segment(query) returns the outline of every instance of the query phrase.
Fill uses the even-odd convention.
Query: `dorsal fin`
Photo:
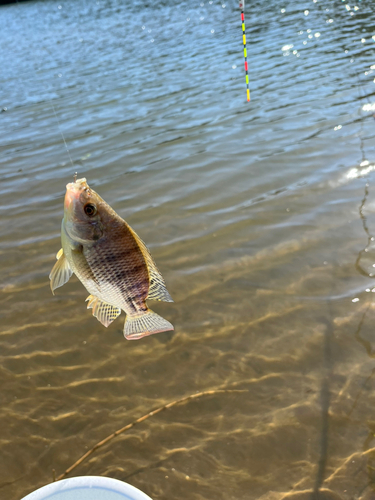
[[[174,302],[170,295],[166,287],[164,280],[153,259],[146,245],[129,225],[127,225],[131,233],[134,237],[145,259],[149,274],[150,285],[148,294],[146,298],[156,300],[168,302]]]

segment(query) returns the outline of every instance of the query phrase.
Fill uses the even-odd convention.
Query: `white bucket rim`
[[[86,489],[86,491],[93,488],[100,489],[104,489],[124,496],[124,500],[152,500],[149,496],[137,488],[129,484],[119,480],[107,477],[95,476],[80,476],[57,481],[44,486],[22,498],[21,500],[46,500],[54,494],[67,492],[73,490]]]

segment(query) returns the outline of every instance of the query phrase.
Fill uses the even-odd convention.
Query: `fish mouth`
[[[69,208],[74,201],[74,200],[78,200],[78,199],[82,192],[89,188],[85,178],[81,178],[83,179],[79,179],[72,183],[68,183],[66,186],[66,193],[64,203],[66,209],[70,209]]]

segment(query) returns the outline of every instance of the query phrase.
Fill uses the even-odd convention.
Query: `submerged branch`
[[[141,417],[129,424],[128,424],[114,432],[96,444],[62,474],[56,478],[57,481],[65,478],[69,474],[92,454],[97,450],[109,442],[117,436],[125,432],[138,424],[159,413],[176,405],[205,396],[218,394],[221,393],[234,393],[248,392],[247,390],[227,389],[214,390],[204,391],[173,401],[154,410]]]

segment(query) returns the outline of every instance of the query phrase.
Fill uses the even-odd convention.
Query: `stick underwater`
[[[237,393],[248,392],[248,390],[232,389],[220,389],[216,390],[212,390],[200,392],[171,402],[156,409],[119,429],[95,445],[62,474],[55,479],[58,481],[63,479],[87,458],[97,450],[106,444],[114,438],[135,426],[136,424],[140,423],[164,410],[172,407],[178,404],[205,396],[223,393]]]

